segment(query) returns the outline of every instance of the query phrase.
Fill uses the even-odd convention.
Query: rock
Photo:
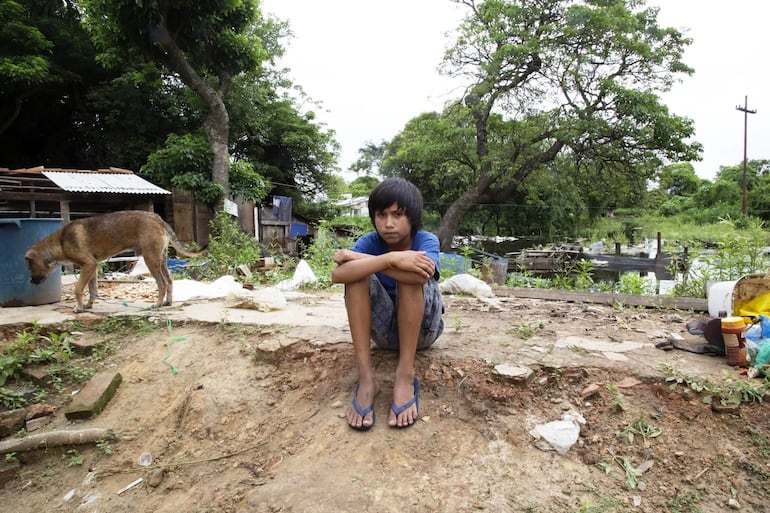
[[[581,392],[581,399],[584,401],[593,396],[597,394],[601,389],[600,385],[594,383],[587,386]]]
[[[24,425],[26,418],[26,409],[16,409],[11,411],[0,412],[0,439],[17,433]]]
[[[520,367],[507,364],[499,364],[494,367],[494,373],[499,377],[504,378],[517,383],[526,383],[533,377],[533,370],[527,367]]]
[[[54,409],[52,405],[42,404],[37,403],[28,406],[27,411],[26,420],[30,420],[41,417],[45,417],[54,414]]]

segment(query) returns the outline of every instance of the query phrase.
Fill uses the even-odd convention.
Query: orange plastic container
[[[745,339],[746,325],[743,317],[726,317],[721,320],[721,328],[723,340],[725,347],[727,364],[733,366],[738,366],[743,367],[748,365],[747,356],[747,348]]]

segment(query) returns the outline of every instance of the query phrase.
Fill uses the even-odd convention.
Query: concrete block
[[[118,387],[122,381],[122,377],[120,373],[115,371],[105,371],[95,375],[78,394],[70,405],[65,411],[65,417],[70,420],[79,419],[86,419],[99,414],[114,395]]]

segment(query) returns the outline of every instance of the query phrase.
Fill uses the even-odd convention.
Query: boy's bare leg
[[[399,355],[393,391],[393,403],[397,406],[402,406],[414,397],[415,361],[419,334],[423,318],[425,305],[424,294],[422,285],[410,285],[399,283],[398,296]],[[389,415],[388,424],[393,427],[403,427],[413,424],[418,418],[417,405],[413,405],[397,416],[391,408]]]
[[[377,391],[375,377],[370,354],[371,318],[369,283],[368,276],[363,280],[346,284],[345,290],[345,302],[354,350],[354,358],[358,373],[358,380],[359,384],[356,399],[360,407],[365,409],[372,404]],[[348,409],[346,416],[349,424],[354,427],[371,426],[374,421],[374,411],[370,412],[363,419],[351,404]]]

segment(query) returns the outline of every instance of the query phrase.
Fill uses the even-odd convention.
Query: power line
[[[756,109],[752,110],[748,110],[747,97],[745,95],[744,106],[736,105],[736,110],[744,112],[744,135],[743,158],[743,173],[742,196],[742,213],[745,217],[746,213],[747,180],[747,122],[748,114],[753,114],[757,112]]]

